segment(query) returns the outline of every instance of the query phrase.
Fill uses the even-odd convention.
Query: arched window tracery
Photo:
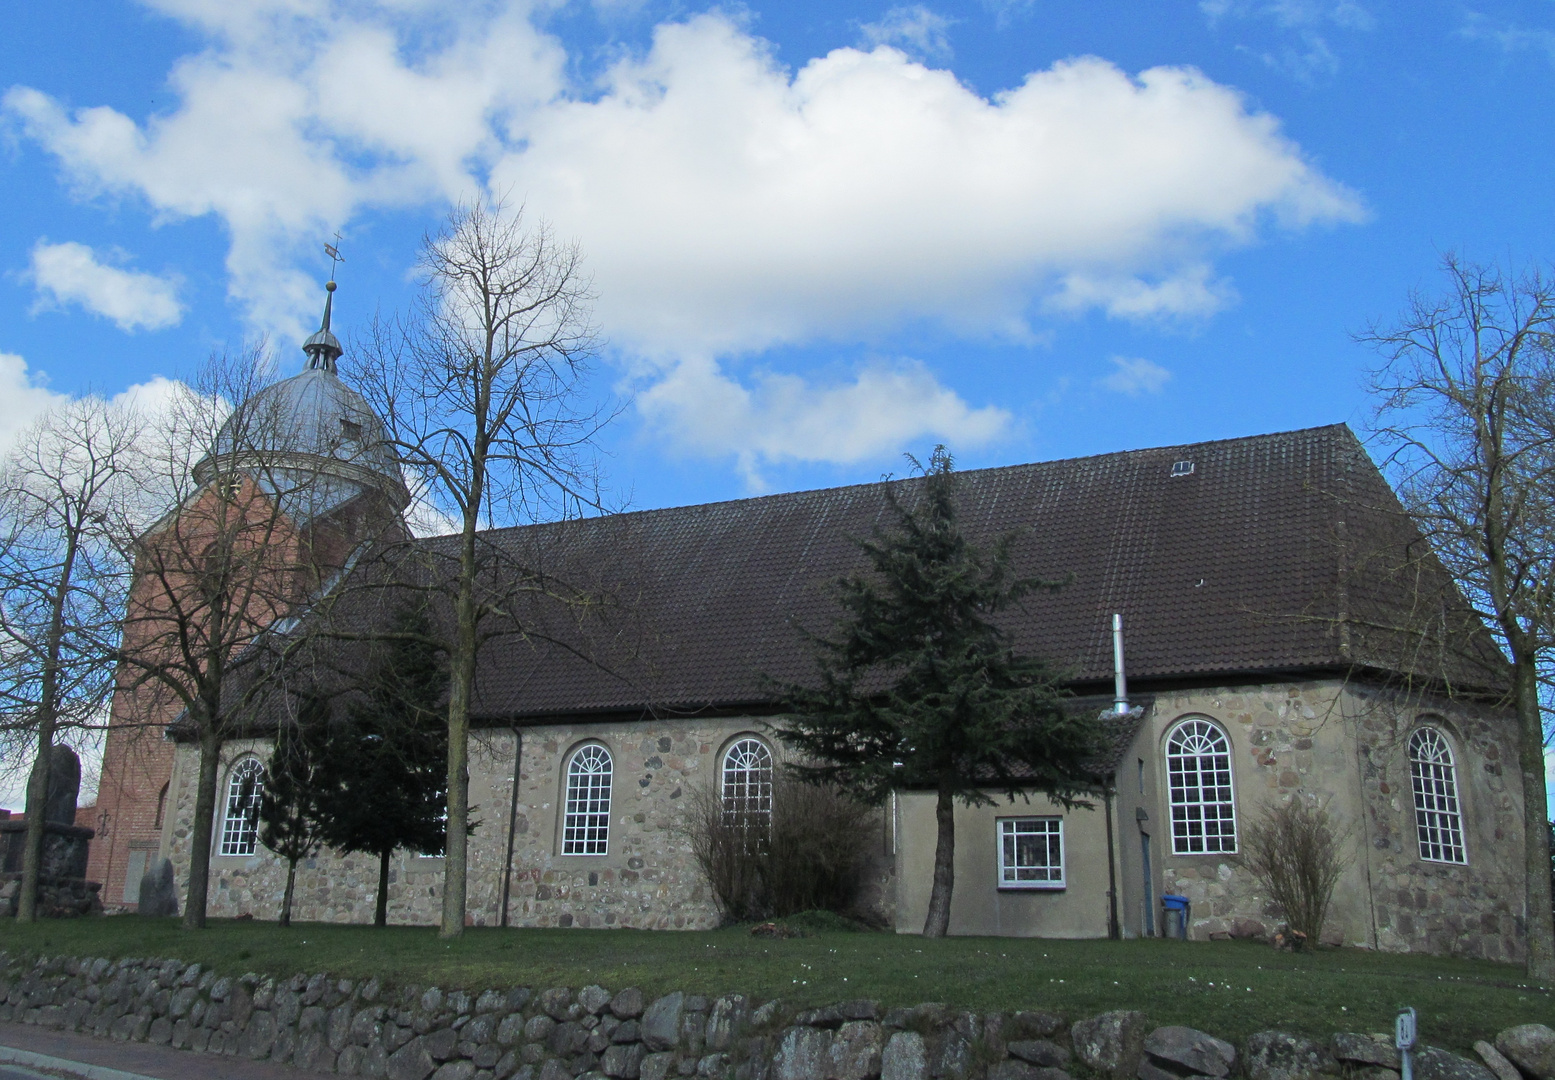
[[[590,743],[578,748],[568,763],[562,850],[563,855],[604,855],[608,853],[608,842],[613,764],[610,753],[602,744]]]
[[[229,775],[227,798],[218,853],[223,856],[251,856],[257,849],[257,831],[259,807],[263,792],[264,767],[257,758],[247,757],[235,764]]]
[[[764,827],[770,823],[772,811],[774,763],[772,752],[763,741],[754,737],[745,737],[735,741],[724,754],[722,765],[722,806],[726,822]]]
[[[1190,717],[1178,723],[1168,736],[1166,753],[1173,846],[1174,854],[1234,853],[1237,849],[1234,796],[1230,747],[1225,733],[1210,720]]]
[[[1462,864],[1467,862],[1453,755],[1446,738],[1434,727],[1421,727],[1412,734],[1409,744],[1410,769],[1420,856],[1422,860]]]

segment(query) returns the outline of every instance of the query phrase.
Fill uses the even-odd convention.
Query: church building
[[[980,542],[1011,534],[1017,571],[1069,584],[1028,600],[1002,622],[1017,648],[1059,667],[1078,707],[1108,714],[1109,746],[1089,808],[1063,808],[1038,795],[956,810],[956,877],[951,933],[1080,938],[1164,934],[1163,896],[1187,898],[1189,937],[1262,936],[1284,921],[1240,860],[1247,828],[1281,799],[1311,799],[1344,825],[1347,858],[1324,937],[1352,946],[1518,960],[1523,954],[1522,822],[1514,719],[1502,701],[1506,673],[1499,655],[1352,432],[1339,426],[958,473],[961,523]],[[472,720],[471,801],[480,824],[470,839],[468,920],[475,925],[689,929],[717,926],[721,914],[689,848],[685,809],[697,792],[763,799],[787,752],[775,733],[774,682],[807,680],[815,666],[800,629],[825,633],[838,614],[829,587],[863,562],[853,539],[890,526],[887,486],[910,502],[916,480],[908,479],[491,531],[481,542],[608,602],[595,623],[539,601],[514,615],[531,633],[494,637],[480,655]],[[211,846],[211,916],[277,917],[287,866],[259,843],[247,805],[271,741],[260,728],[224,746],[217,818],[210,836],[191,833],[197,748],[186,742],[111,737],[102,798],[120,831],[100,853],[107,903],[134,905],[134,873],[152,853],[171,859],[182,883],[194,844]],[[310,370],[269,390],[295,412],[296,450],[319,456],[339,498],[297,528],[338,530],[338,551],[384,536],[384,516],[405,506],[399,469],[382,448],[381,425],[334,372],[337,345],[310,351]],[[899,932],[921,930],[931,882],[936,830],[932,793],[902,789],[881,809],[873,834],[872,902]],[[299,869],[294,919],[369,922],[377,883],[376,859],[325,852]],[[391,922],[435,923],[441,906],[442,859],[405,851],[395,854],[388,909]],[[1114,616],[1121,616],[1126,692],[1120,694]],[[133,694],[115,700],[115,722],[135,712]],[[411,540],[435,557],[453,538]]]

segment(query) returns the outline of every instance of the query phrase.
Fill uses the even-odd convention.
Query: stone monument
[[[80,760],[69,747],[55,746],[49,756],[49,776],[44,812],[44,839],[39,881],[39,914],[45,917],[69,917],[102,912],[99,883],[85,881],[89,842],[96,831],[74,824],[80,781]],[[9,818],[0,822],[0,914],[13,915],[18,911],[26,830],[26,821]]]
[[[159,860],[143,875],[139,886],[137,911],[141,915],[151,917],[177,916],[179,912],[177,891],[172,863],[166,858]]]

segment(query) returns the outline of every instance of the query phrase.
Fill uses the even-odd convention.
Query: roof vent
[[[1195,470],[1195,463],[1190,460],[1176,461],[1172,466],[1170,476],[1173,478],[1189,476],[1193,474]]]

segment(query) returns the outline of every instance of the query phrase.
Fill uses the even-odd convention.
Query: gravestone
[[[174,916],[179,915],[177,893],[172,862],[165,858],[157,861],[152,868],[142,876],[139,888],[138,913],[145,916],[156,917]]]
[[[49,773],[44,815],[46,823],[74,826],[81,774],[79,759],[73,750],[67,746],[55,745],[49,754]]]

